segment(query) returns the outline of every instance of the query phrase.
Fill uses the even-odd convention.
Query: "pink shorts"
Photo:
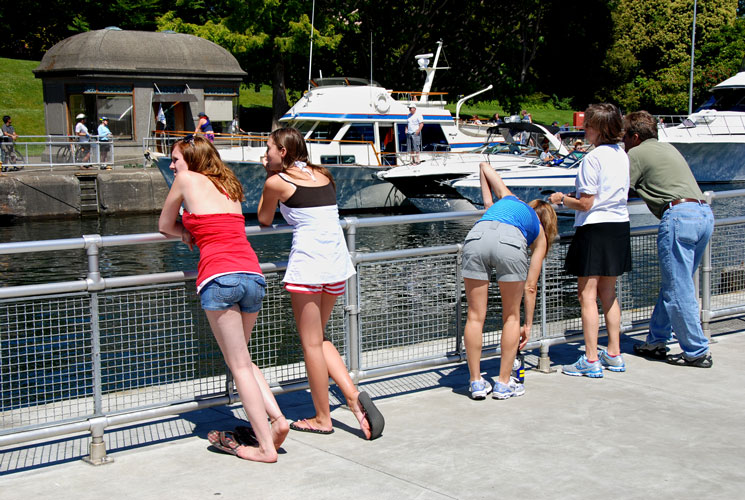
[[[339,296],[344,294],[346,282],[342,281],[337,283],[316,285],[315,285],[285,283],[284,288],[289,292],[293,293],[314,294],[325,293],[330,295]]]

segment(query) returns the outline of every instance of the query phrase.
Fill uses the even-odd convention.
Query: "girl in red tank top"
[[[238,392],[258,442],[257,446],[242,446],[230,431],[211,431],[208,435],[209,442],[216,448],[244,459],[265,462],[276,462],[278,450],[289,431],[289,426],[260,370],[252,361],[247,345],[260,309],[266,286],[257,258],[246,238],[244,221],[241,208],[243,197],[241,185],[233,173],[221,160],[214,146],[204,138],[190,136],[173,144],[171,153],[172,161],[171,168],[176,174],[159,219],[159,231],[165,235],[178,237],[192,248],[195,243],[200,251],[197,285],[202,306],[227,364],[233,375]],[[179,208],[184,205],[182,222],[178,221]]]

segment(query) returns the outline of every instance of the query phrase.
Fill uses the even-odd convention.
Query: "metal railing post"
[[[463,288],[462,269],[462,245],[459,245],[459,249],[456,258],[456,266],[455,309],[456,333],[456,352],[460,355],[461,360],[467,359],[463,345],[464,333],[462,303]]]
[[[346,327],[347,343],[348,348],[347,353],[348,368],[352,379],[356,384],[358,382],[361,368],[361,340],[359,286],[359,273],[347,281],[345,297],[346,304],[344,308],[346,319],[345,323]],[[347,246],[353,261],[358,270],[356,259],[356,242],[357,218],[353,217],[349,217],[344,219],[347,225],[345,233],[346,237]]]
[[[702,284],[701,291],[701,311],[702,329],[706,338],[711,342],[711,329],[710,322],[712,314],[711,307],[711,293],[712,263],[711,238],[704,251],[702,259],[700,272],[695,274],[697,279],[700,275]],[[704,194],[706,202],[711,206],[713,198],[713,193],[707,190]],[[698,282],[697,284],[697,294],[698,292]]]
[[[541,323],[541,339],[545,338],[548,326],[547,317],[547,305],[546,282],[546,269],[545,258],[542,263],[541,276],[541,301],[540,305]],[[543,373],[550,373],[554,371],[551,367],[551,363],[549,355],[549,345],[547,342],[541,341],[540,348],[540,353],[537,370]]]
[[[99,256],[99,247],[102,243],[101,235],[83,235],[88,263],[88,270],[86,281],[90,295],[90,314],[91,336],[94,414],[96,418],[91,420],[91,441],[89,445],[89,456],[85,457],[85,461],[94,465],[101,465],[112,461],[107,455],[103,438],[106,420],[103,416],[104,412],[102,401],[102,378],[99,313],[99,295],[97,291],[105,289],[105,284],[100,275]]]

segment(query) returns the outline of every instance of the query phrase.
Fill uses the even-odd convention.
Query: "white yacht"
[[[312,162],[327,167],[335,178],[339,208],[344,211],[365,210],[400,206],[406,199],[394,186],[378,177],[379,173],[410,162],[406,147],[405,131],[409,104],[414,101],[424,121],[421,159],[431,165],[433,160],[482,147],[487,140],[493,143],[502,138],[487,135],[486,130],[471,130],[459,125],[445,106],[444,93],[431,91],[436,70],[449,69],[437,66],[443,43],[439,41],[436,53],[416,56],[419,67],[427,75],[421,91],[391,91],[370,80],[342,77],[311,80],[309,89],[280,120],[284,125],[297,128],[304,134]],[[249,137],[251,145],[222,145],[219,136],[215,142],[222,158],[235,172],[243,185],[246,197],[244,212],[255,213],[265,177],[260,161],[266,150],[265,137]],[[165,160],[157,163],[167,181],[172,182],[172,175]],[[459,101],[458,108],[467,99],[477,94],[473,94]],[[242,138],[231,137],[233,144]]]
[[[566,158],[567,164],[577,161],[569,156],[569,151],[559,136],[554,134],[559,128],[530,123],[513,122],[500,125],[489,130],[494,133],[498,132],[506,142],[483,147],[478,150],[458,155],[431,156],[418,165],[407,165],[380,172],[378,176],[394,185],[413,204],[422,212],[437,212],[475,210],[474,197],[464,196],[455,189],[456,181],[474,174],[478,182],[479,163],[489,162],[506,180],[513,177],[525,180],[532,177],[531,182],[537,186],[546,185],[548,189],[561,177],[571,177],[572,186],[577,172],[567,174],[567,169],[543,164],[539,159],[541,149],[536,146],[529,146],[520,142],[539,145],[546,139],[549,143],[549,147],[552,152],[562,158]],[[482,198],[478,192],[478,199]]]
[[[745,66],[734,76],[713,87],[710,99],[678,125],[658,128],[659,141],[673,144],[685,157],[698,183],[713,183],[737,181],[745,181]]]

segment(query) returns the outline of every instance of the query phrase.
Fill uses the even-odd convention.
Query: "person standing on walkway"
[[[2,141],[2,162],[12,164],[16,164],[15,147],[15,142],[18,137],[12,124],[12,118],[8,115],[3,116],[2,131],[0,138]],[[3,171],[5,171],[7,167],[3,167]]]
[[[344,394],[349,408],[355,415],[366,439],[371,440],[380,436],[384,427],[384,420],[367,393],[357,390],[337,349],[324,335],[337,298],[345,293],[346,280],[356,273],[339,222],[335,184],[330,173],[326,168],[308,163],[309,156],[304,139],[296,128],[282,128],[272,132],[267,143],[267,151],[264,160],[267,176],[258,208],[258,220],[262,226],[271,225],[278,205],[284,218],[293,228],[293,239],[286,272],[283,280],[285,289],[290,293],[292,306],[304,355],[306,370],[316,415],[292,423],[290,429],[329,435],[333,430],[329,404],[328,381],[330,376]]]
[[[489,282],[492,271],[496,272],[502,303],[503,328],[501,338],[500,372],[492,398],[504,399],[525,394],[524,386],[511,377],[511,371],[517,352],[527,344],[532,326],[538,281],[542,263],[558,232],[556,213],[550,204],[541,200],[534,200],[526,204],[513,195],[494,168],[484,161],[480,166],[480,184],[486,212],[466,236],[463,248],[462,269],[468,305],[467,320],[464,335],[470,377],[469,390],[472,399],[483,400],[492,390],[491,384],[482,377],[480,365],[484,321],[486,317]],[[520,306],[524,296],[525,325],[520,327]],[[496,194],[498,201],[493,202],[492,191]]]
[[[108,126],[108,119],[105,115],[100,118],[101,122],[97,130],[98,140],[99,140],[101,168],[106,169],[105,163],[106,163],[113,139],[113,135]]]
[[[629,160],[623,148],[618,144],[623,134],[622,114],[614,104],[605,103],[590,105],[585,112],[585,137],[596,148],[582,158],[575,184],[577,197],[570,197],[560,192],[551,194],[550,201],[575,210],[575,233],[566,256],[565,271],[578,277],[578,292],[586,352],[573,364],[563,366],[562,370],[566,375],[602,378],[604,368],[617,372],[625,371],[625,365],[620,350],[621,309],[615,292],[617,277],[631,270],[630,228],[627,201],[629,185]],[[599,318],[597,304],[599,296],[603,310],[608,337],[608,350],[598,350]]]
[[[660,219],[657,242],[661,279],[660,291],[650,322],[649,333],[644,343],[634,345],[634,352],[644,357],[663,360],[675,365],[709,368],[713,365],[708,342],[700,323],[699,305],[693,278],[713,231],[714,217],[685,159],[673,145],[658,142],[658,125],[653,116],[644,110],[628,114],[624,120],[625,135],[623,139],[630,162],[630,184],[655,216]],[[667,344],[674,330],[683,353],[667,356]]]
[[[407,139],[407,148],[409,152],[411,163],[416,165],[420,163],[420,154],[422,146],[421,134],[424,122],[421,114],[417,112],[417,108],[415,103],[411,102],[409,106],[409,114],[407,118],[407,125],[406,129]]]
[[[214,133],[213,128],[208,116],[205,113],[201,112],[197,115],[199,119],[193,135],[198,135],[203,134],[210,142],[214,142]]]
[[[82,163],[87,164],[90,159],[91,150],[90,145],[90,134],[85,122],[86,116],[83,112],[76,116],[77,123],[75,127],[75,134],[77,137],[84,155],[82,159]],[[84,165],[87,169],[90,165]]]
[[[171,151],[172,168],[175,176],[159,219],[159,232],[169,236],[179,236],[190,248],[196,243],[200,252],[197,281],[197,292],[214,335],[233,377],[246,414],[252,425],[259,446],[245,446],[238,443],[232,433],[213,431],[207,436],[211,444],[221,450],[244,459],[262,462],[276,462],[279,448],[289,431],[289,427],[263,375],[253,362],[247,347],[265,292],[266,284],[256,255],[246,237],[244,217],[242,213],[243,190],[236,176],[220,159],[218,152],[210,142],[204,138],[189,136],[173,144]],[[184,207],[182,222],[178,221],[179,208]]]

